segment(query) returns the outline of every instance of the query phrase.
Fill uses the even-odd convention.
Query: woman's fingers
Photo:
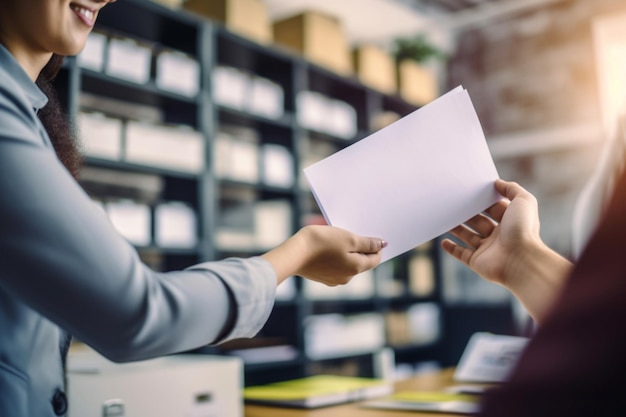
[[[469,219],[465,224],[475,231],[483,237],[489,236],[493,231],[496,225],[495,222],[484,215],[479,214]]]
[[[470,249],[457,244],[449,239],[444,239],[441,243],[441,245],[444,250],[455,258],[467,265],[469,265],[472,256],[474,251]]]
[[[484,211],[490,218],[499,223],[502,219],[511,201],[504,200],[500,200]]]
[[[474,249],[478,248],[483,237],[479,235],[475,232],[467,227],[463,225],[459,225],[454,228],[449,232],[460,240],[466,245]]]

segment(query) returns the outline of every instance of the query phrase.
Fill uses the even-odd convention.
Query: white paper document
[[[359,235],[377,237],[387,240],[389,244],[382,252],[383,262],[437,237],[498,201],[502,197],[495,191],[494,183],[498,175],[478,118],[468,93],[464,88],[458,87],[443,96],[356,143],[304,169],[313,193],[328,224],[346,229]]]

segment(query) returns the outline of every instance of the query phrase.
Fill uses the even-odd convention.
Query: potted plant
[[[437,80],[432,71],[424,66],[425,63],[433,59],[444,59],[445,55],[442,51],[429,42],[425,34],[419,34],[410,38],[398,38],[394,40],[392,51],[396,61],[398,81],[398,91],[401,97],[412,104],[419,105],[423,105],[433,100],[438,94]]]

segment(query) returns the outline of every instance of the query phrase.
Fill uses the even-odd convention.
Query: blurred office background
[[[461,84],[470,92],[501,178],[517,181],[538,197],[543,239],[564,256],[572,258],[572,217],[577,196],[598,163],[600,153],[626,103],[626,0],[209,0],[168,1],[126,0],[106,8],[86,51],[67,67],[59,82],[70,112],[79,122],[88,155],[83,185],[155,269],[182,268],[196,261],[234,255],[251,256],[275,245],[303,224],[319,221],[320,215],[300,173],[302,168],[346,146]],[[484,281],[439,250],[436,240],[355,280],[345,288],[323,288],[295,278],[279,289],[279,301],[268,325],[256,339],[197,351],[243,357],[247,384],[323,372],[374,376],[391,363],[398,376],[456,363],[471,333],[482,331],[519,335],[528,332],[528,317],[504,289]],[[112,55],[134,64],[115,66]],[[135,23],[123,20],[130,12]]]

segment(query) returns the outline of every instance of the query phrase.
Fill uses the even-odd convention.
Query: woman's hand
[[[519,258],[525,254],[530,248],[542,245],[537,202],[535,197],[516,183],[497,180],[495,186],[497,191],[506,198],[489,207],[485,212],[475,216],[462,225],[456,227],[449,232],[460,240],[464,246],[456,244],[450,240],[443,240],[442,245],[443,249],[469,267],[486,280],[506,286],[513,273],[511,269],[518,266]]]
[[[536,198],[517,183],[497,180],[495,186],[497,190],[505,198],[469,220],[464,224],[456,227],[449,232],[461,241],[462,246],[448,239],[442,241],[442,248],[486,280],[505,286],[519,299],[533,318],[538,321],[542,320],[562,286],[572,266],[568,260],[546,246],[540,236],[540,225]]]
[[[277,274],[279,283],[291,275],[297,275],[332,286],[348,283],[352,277],[362,272],[373,268],[379,264],[381,257],[381,251],[387,244],[383,239],[359,236],[340,228],[329,226],[316,225],[304,227],[289,239],[279,246],[263,255],[274,267]]]

